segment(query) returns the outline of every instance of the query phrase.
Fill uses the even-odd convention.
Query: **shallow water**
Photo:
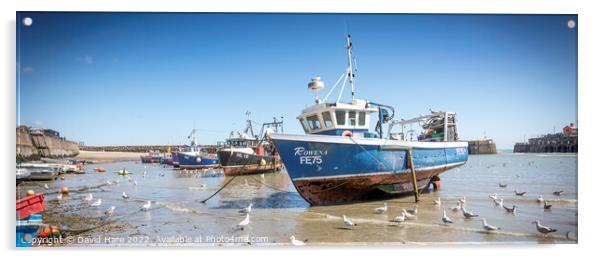
[[[218,190],[229,178],[221,176],[218,170],[208,170],[195,172],[174,170],[169,167],[128,162],[88,165],[86,175],[67,175],[65,179],[48,183],[52,192],[64,186],[74,189],[84,186],[94,186],[119,179],[120,183],[91,190],[95,200],[102,197],[103,203],[98,209],[79,199],[88,193],[72,193],[58,203],[47,203],[48,207],[71,205],[79,209],[68,212],[88,217],[103,217],[103,211],[112,206],[117,206],[111,218],[119,223],[128,223],[125,231],[109,231],[100,229],[86,233],[66,245],[84,246],[93,245],[210,245],[289,244],[290,235],[314,245],[333,244],[469,243],[501,242],[506,243],[575,243],[577,231],[577,155],[498,154],[492,155],[471,156],[465,166],[441,174],[441,190],[420,195],[418,218],[400,224],[388,222],[404,208],[414,208],[413,196],[386,200],[390,210],[384,214],[374,214],[372,209],[382,206],[384,200],[334,206],[311,207],[298,195],[285,171],[262,175],[239,176],[214,197],[205,203],[200,202]],[[480,215],[478,219],[464,219],[461,214],[450,210],[460,196],[466,196],[466,209]],[[252,202],[254,206],[251,213],[251,224],[242,231],[234,228],[246,216],[238,211]],[[517,213],[513,215],[496,206],[488,196],[494,193],[503,199],[506,206],[517,205]],[[545,225],[558,229],[556,233],[545,235],[539,234],[531,222],[538,219]],[[489,224],[501,227],[499,231],[487,232],[482,229],[480,217],[485,217]],[[358,224],[352,229],[344,228],[340,221],[343,214]],[[547,211],[535,200],[540,194],[554,206]],[[455,222],[448,225],[442,225],[441,218],[443,208]],[[146,212],[140,211],[140,207],[148,200],[152,201],[152,209]],[[123,167],[133,173],[128,176],[118,176],[115,172]],[[28,183],[18,187],[18,190],[37,188],[35,184]],[[105,167],[106,173],[91,172],[93,167]],[[527,192],[524,197],[514,196],[514,190]],[[438,206],[432,201],[439,196],[443,205]],[[551,193],[563,190],[563,195],[558,197]],[[121,198],[122,191],[131,197],[126,200]],[[507,188],[499,188],[498,183],[508,183]],[[56,195],[51,193],[45,199],[54,200]]]

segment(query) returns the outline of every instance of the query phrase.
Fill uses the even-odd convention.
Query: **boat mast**
[[[189,136],[188,137],[190,140],[191,138],[191,146],[196,146],[196,129],[193,128]]]
[[[250,135],[253,139],[255,136],[253,131],[252,122],[250,116],[251,112],[250,111],[246,111],[245,114],[247,117],[247,122],[246,120],[247,126],[246,124],[245,134],[249,135],[249,131],[251,133]]]
[[[355,94],[354,77],[352,61],[352,49],[351,36],[349,33],[347,36],[347,43],[345,47],[347,48],[348,52],[348,64],[347,75],[351,88],[352,101],[356,100],[355,99],[354,92]]]

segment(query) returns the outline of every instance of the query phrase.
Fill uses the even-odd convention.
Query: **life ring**
[[[344,132],[343,130],[342,136],[348,137],[352,137],[353,133],[351,131],[347,130],[345,130]]]

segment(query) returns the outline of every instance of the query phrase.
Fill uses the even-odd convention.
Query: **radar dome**
[[[319,76],[316,76],[315,78],[314,76],[308,84],[308,90],[309,90],[316,93],[320,91],[324,88],[324,84],[321,80]]]

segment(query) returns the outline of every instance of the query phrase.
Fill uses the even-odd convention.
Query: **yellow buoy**
[[[259,165],[263,166],[266,165],[266,161],[262,158],[259,162]]]

